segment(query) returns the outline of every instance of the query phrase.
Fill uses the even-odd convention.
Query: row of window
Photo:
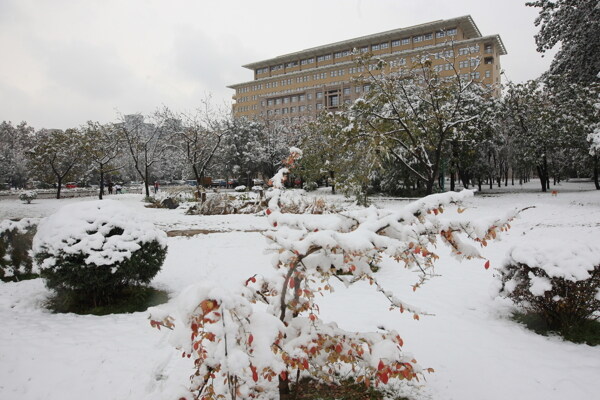
[[[391,46],[394,47],[406,45],[410,44],[411,42],[416,43],[433,39],[433,32],[420,35],[391,41]],[[341,58],[349,56],[352,52],[349,50],[334,53],[317,56],[317,62],[322,62],[330,60],[333,58]],[[446,30],[440,31],[435,34],[437,38],[442,38],[448,36],[454,36],[457,32],[456,28],[452,28]],[[373,51],[383,50],[390,47],[390,42],[382,42],[384,43],[375,44],[370,46],[370,50]],[[300,65],[307,65],[315,62],[315,57],[300,60]],[[285,64],[285,68],[292,68],[298,66],[298,61],[293,61]],[[263,74],[269,72],[269,71],[269,67],[256,69],[256,74]],[[277,71],[284,68],[284,64],[278,64],[280,65],[271,66],[270,71]],[[363,46],[358,50],[362,53],[369,52],[369,46]]]
[[[315,81],[325,79],[328,77],[340,77],[346,75],[346,69],[340,69],[327,72],[318,73],[311,76],[307,75],[296,77],[295,83],[302,83],[309,82],[311,79]],[[458,68],[478,67],[481,61],[477,58],[472,58],[469,60],[463,60],[458,62]],[[295,81],[291,79],[284,79],[280,81],[268,82],[264,84],[267,89],[274,88],[281,86],[291,85]],[[435,59],[444,59],[451,58],[455,55],[453,50],[447,50],[432,54]],[[249,92],[250,90],[255,91],[263,89],[263,83],[237,89],[237,93],[241,94]],[[388,62],[391,67],[406,66],[406,58],[398,58]],[[356,66],[347,68],[348,74],[356,74],[365,72],[365,66]],[[468,54],[479,51],[479,45],[468,48],[459,49],[459,54]],[[452,64],[442,64],[433,67],[436,72],[452,70]],[[493,64],[493,58],[489,57],[485,59],[485,64]],[[372,71],[376,69],[376,65],[372,64],[368,66],[368,70]],[[425,59],[432,55],[424,55]],[[469,53],[465,53],[467,50]]]

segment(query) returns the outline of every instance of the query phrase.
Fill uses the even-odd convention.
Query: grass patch
[[[593,346],[600,345],[600,322],[595,320],[587,320],[583,323],[566,330],[559,330],[550,328],[542,317],[536,314],[514,313],[512,318],[516,321],[524,325],[529,329],[539,334],[546,336],[550,334],[558,334],[566,340],[575,343],[584,343]]]
[[[20,274],[17,276],[4,277],[0,277],[0,280],[4,282],[17,282],[27,280],[35,279],[39,278],[39,274],[30,273],[26,273],[24,274]]]
[[[348,400],[381,400],[385,397],[397,400],[409,400],[403,397],[395,397],[389,393],[384,393],[371,387],[367,387],[361,383],[360,384],[350,380],[343,381],[340,385],[332,385],[320,383],[312,379],[301,379],[298,383],[293,385],[291,389],[290,400],[337,400],[341,399]]]
[[[69,293],[69,294],[56,295],[48,300],[47,307],[54,312],[59,313],[72,313],[84,315],[88,314],[101,316],[103,315],[129,313],[145,311],[150,307],[165,303],[169,300],[167,292],[150,287],[142,286],[134,286],[126,288],[117,296],[115,296],[111,304],[95,305],[90,303],[90,298],[84,294]]]

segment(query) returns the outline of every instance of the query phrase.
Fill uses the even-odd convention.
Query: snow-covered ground
[[[413,354],[423,367],[432,367],[437,371],[409,391],[418,399],[468,400],[547,399],[593,399],[600,393],[600,348],[563,342],[560,338],[539,336],[509,319],[512,307],[506,300],[493,297],[494,269],[485,270],[481,260],[458,263],[443,249],[436,271],[440,275],[415,292],[411,288],[417,276],[390,261],[378,273],[382,282],[400,298],[432,314],[415,321],[408,315],[389,311],[384,299],[368,285],[356,285],[350,291],[340,287],[320,302],[321,317],[325,320],[336,320],[342,328],[364,331],[376,330],[379,326],[398,330],[404,340],[404,350]],[[0,399],[171,399],[184,392],[192,370],[191,363],[170,346],[165,332],[151,328],[145,312],[105,317],[51,314],[41,306],[49,293],[40,279],[16,283],[0,283]],[[233,288],[255,273],[271,274],[270,255],[264,254],[266,241],[258,231],[267,229],[266,218],[261,216],[185,216],[183,210],[145,209],[139,195],[113,196],[164,230],[202,229],[222,232],[190,237],[172,237],[168,239],[169,251],[163,268],[151,284],[175,295],[194,282],[209,280]],[[536,206],[525,211],[512,225],[512,229],[482,251],[495,267],[512,246],[559,238],[566,246],[583,238],[600,240],[600,193],[592,190],[592,183],[563,183],[556,194],[535,192],[537,181],[516,189],[510,186],[499,190],[508,193],[479,195],[468,201],[468,213],[476,217],[502,214],[506,209]],[[54,200],[49,198],[26,205],[17,200],[0,200],[0,220],[10,217],[45,217],[65,204],[83,199]],[[407,202],[380,197],[376,202],[380,207],[397,208]]]

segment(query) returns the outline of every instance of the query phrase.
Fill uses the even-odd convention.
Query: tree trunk
[[[144,181],[146,197],[150,197],[150,194],[148,182],[149,175],[148,166],[145,166],[144,175]]]
[[[542,192],[546,192],[547,190],[547,185],[546,187],[547,179],[545,173],[542,166],[537,166],[538,175],[540,180]]]
[[[594,156],[593,161],[593,178],[596,190],[600,190],[599,174],[600,174],[599,162],[599,158],[598,156]]]
[[[334,171],[330,171],[329,174],[330,174],[331,182],[332,194],[334,194],[336,193],[335,188],[335,181],[334,179],[335,173]]]
[[[104,185],[104,172],[102,166],[100,168],[100,173],[99,198],[101,200],[103,199]]]
[[[62,182],[62,178],[59,177],[57,180],[57,188],[56,199],[60,199]]]
[[[480,193],[482,190],[482,179],[480,178],[478,178],[478,189]]]
[[[452,172],[450,174],[450,191],[455,191],[455,174],[456,173]]]

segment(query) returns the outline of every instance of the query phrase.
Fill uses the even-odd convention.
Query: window
[[[312,100],[312,93],[308,93],[307,96],[307,100]]]
[[[442,38],[446,36],[446,32],[444,31],[438,31],[440,32],[436,32],[436,38]]]
[[[469,67],[469,60],[464,60],[459,62],[459,68],[465,68]]]
[[[472,73],[470,75],[472,79],[480,79],[480,72],[478,71],[474,72],[470,72]]]
[[[433,39],[433,34],[431,33],[426,34],[424,36],[424,40],[429,40]]]
[[[298,96],[292,96],[291,98],[291,102],[293,103],[298,102]]]
[[[389,43],[387,42],[383,43],[380,44],[380,49],[387,49],[389,47]]]
[[[490,44],[486,44],[485,47],[485,53],[487,54],[491,54],[493,51],[492,45]]]
[[[292,113],[296,113],[297,111],[297,107],[294,106],[290,108],[290,112]]]
[[[368,46],[365,46],[361,48],[360,51],[361,53],[365,53],[368,52],[369,48]]]
[[[302,112],[306,111],[306,105],[302,105],[299,107],[299,111]]]
[[[274,101],[273,99],[269,99],[268,102],[268,106],[272,106],[274,105]]]
[[[365,92],[369,92],[370,90],[370,85],[364,85],[363,87],[363,91]]]
[[[486,57],[484,60],[484,64],[493,64],[493,57]]]
[[[414,36],[413,39],[413,43],[417,43],[423,41],[423,36],[421,35],[417,36]]]
[[[282,103],[282,99],[281,98],[277,98],[276,100],[275,98],[275,104],[278,105]]]
[[[317,58],[317,62],[325,61],[327,60],[331,60],[332,56],[331,54],[327,54],[327,55],[318,56]]]
[[[320,103],[316,103],[316,110],[321,110],[323,108],[323,104],[319,102]]]
[[[345,87],[343,90],[343,94],[345,95],[349,95],[351,94],[351,90],[350,87]]]
[[[305,95],[303,94],[301,95],[299,95],[299,100],[300,102],[305,101]]]
[[[348,50],[345,51],[337,52],[334,54],[334,58],[340,58],[345,57],[349,55],[350,55],[350,51]]]
[[[359,86],[356,86],[355,89],[355,93],[360,93],[362,90],[363,89]]]
[[[286,68],[291,68],[297,66],[298,66],[298,62],[296,61],[292,61],[294,62],[290,62],[286,64]]]
[[[323,92],[317,92],[316,95],[316,99],[321,99],[323,96]]]
[[[314,58],[309,58],[307,59],[301,60],[301,65],[305,65],[309,64],[314,63]]]
[[[410,38],[403,38],[405,39],[401,39],[401,43],[402,45],[406,45],[410,44]]]
[[[451,28],[446,30],[446,35],[448,36],[452,36],[457,34],[457,29],[455,28]]]
[[[395,40],[391,42],[392,47],[395,47],[400,46],[400,40]]]
[[[282,114],[287,114],[289,111],[289,109],[287,108],[283,108],[282,110]]]
[[[491,76],[491,72],[492,71],[489,70],[485,71],[485,76],[486,78],[490,78]]]
[[[283,98],[283,100],[284,104],[288,104],[290,102],[290,98],[288,97],[287,97]]]
[[[339,105],[339,97],[338,95],[334,95],[329,97],[329,106],[332,107],[338,107]]]
[[[281,65],[272,66],[271,69],[271,71],[277,71],[283,69],[283,64],[279,64]]]
[[[332,77],[336,77],[338,75],[338,71],[336,70],[332,70],[334,71],[330,71],[330,76]]]
[[[372,45],[371,47],[372,51],[376,51],[380,49],[380,45],[378,44],[376,45]]]

